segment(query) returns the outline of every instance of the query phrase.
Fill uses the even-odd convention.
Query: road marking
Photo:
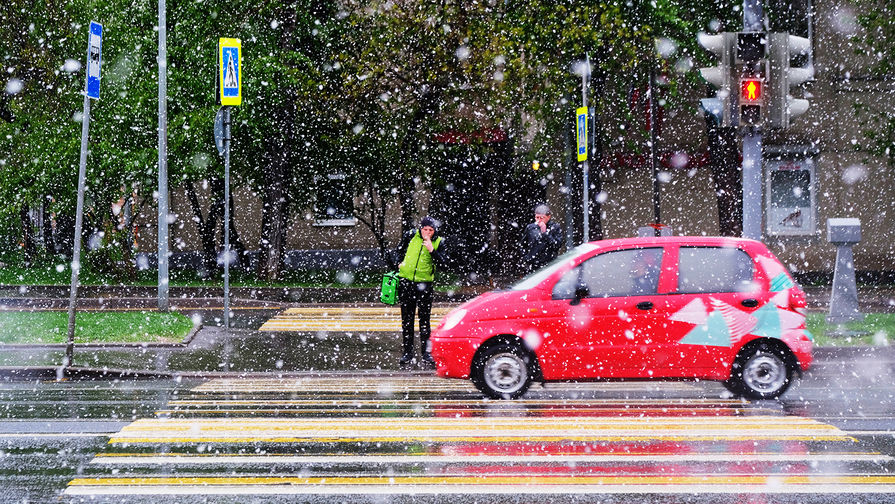
[[[108,449],[95,456],[82,475],[69,483],[65,495],[318,495],[444,495],[691,494],[895,494],[895,477],[888,473],[895,459],[878,451],[864,450],[852,434],[817,419],[786,415],[782,408],[731,399],[697,397],[703,387],[694,383],[612,382],[555,385],[572,399],[527,399],[504,401],[482,399],[468,381],[415,375],[360,374],[252,379],[213,379],[179,394],[152,418],[138,419],[108,437]],[[633,399],[622,398],[667,389],[669,385],[685,392],[681,398]],[[585,395],[614,394],[588,400]]]
[[[110,444],[129,443],[247,443],[251,442],[302,443],[350,443],[445,442],[468,441],[482,442],[515,441],[541,442],[562,440],[577,441],[615,441],[654,440],[675,441],[768,439],[810,441],[814,440],[845,441],[852,439],[835,427],[805,418],[755,416],[751,417],[706,417],[700,418],[678,417],[530,417],[523,420],[516,418],[489,417],[403,418],[398,422],[391,418],[328,418],[324,424],[318,419],[288,418],[266,418],[144,419],[135,421],[110,438]]]
[[[557,465],[573,463],[585,464],[602,463],[659,463],[706,462],[735,464],[765,462],[799,462],[806,463],[829,462],[868,462],[881,463],[894,461],[893,457],[876,453],[809,453],[799,454],[781,453],[737,454],[734,461],[729,453],[712,454],[708,453],[663,454],[621,453],[601,455],[579,454],[565,454],[552,452],[548,455],[499,455],[491,454],[469,455],[452,455],[424,453],[405,455],[372,454],[368,455],[329,455],[307,456],[284,454],[254,455],[232,454],[228,455],[182,454],[163,454],[111,453],[97,454],[92,462],[107,465],[150,465],[173,464],[192,465],[293,464],[302,466],[312,464],[332,465],[341,464],[480,464],[548,464]]]
[[[302,307],[287,309],[279,313],[262,325],[259,330],[267,332],[283,331],[298,332],[399,332],[401,327],[401,319],[400,308],[394,307]],[[442,317],[454,307],[432,307],[431,325],[436,328],[440,323]],[[419,331],[419,322],[415,319],[415,329]]]
[[[111,432],[84,432],[48,433],[0,433],[0,438],[58,438],[81,437],[108,437],[117,433],[113,431]]]
[[[296,378],[223,378],[210,380],[191,389],[194,392],[224,392],[228,393],[245,392],[305,392],[317,394],[324,392],[342,392],[354,395],[371,392],[381,395],[422,391],[427,392],[443,392],[460,390],[479,393],[469,380],[440,378],[433,375],[426,376],[383,376],[317,377],[313,376]],[[627,391],[636,392],[661,391],[665,392],[696,391],[702,390],[693,383],[683,382],[619,381],[595,382],[568,382],[546,383],[542,390],[563,390],[571,393],[585,391],[601,391],[610,392]],[[713,399],[713,403],[724,401],[740,404],[744,401]],[[692,404],[690,399],[680,401]],[[538,391],[539,387],[532,389]]]
[[[265,476],[249,477],[120,477],[78,478],[71,481],[65,493],[69,495],[135,494],[268,494],[328,494],[332,493],[363,494],[462,494],[499,493],[526,494],[611,493],[759,493],[763,494],[812,493],[887,493],[895,491],[895,476],[881,475],[848,476],[838,475],[795,476],[777,475],[720,476],[716,475],[674,476],[574,476],[552,475],[520,476],[468,475],[464,476],[320,477]]]

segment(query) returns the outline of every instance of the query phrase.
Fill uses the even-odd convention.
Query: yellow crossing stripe
[[[853,439],[835,427],[805,418],[762,416],[748,417],[562,417],[506,418],[498,417],[402,418],[398,421],[392,418],[328,418],[324,420],[299,418],[263,418],[257,419],[229,418],[187,419],[142,419],[128,425],[110,439],[110,443],[174,443],[317,442],[378,442],[539,441],[691,440],[716,440],[749,439],[849,441]]]
[[[518,454],[506,455],[481,453],[457,455],[440,452],[407,454],[394,454],[384,453],[349,455],[298,455],[283,453],[260,455],[232,454],[160,453],[100,453],[95,456],[93,463],[112,465],[136,464],[144,465],[179,464],[184,465],[241,464],[323,464],[329,466],[336,464],[405,464],[409,463],[464,464],[542,464],[555,465],[573,462],[590,464],[623,462],[662,463],[704,462],[736,464],[762,462],[871,462],[880,463],[894,461],[892,457],[875,452],[871,453],[838,452],[826,453],[743,453],[732,457],[730,453],[649,453],[629,452],[606,454],[587,454],[556,451],[543,455]]]
[[[261,326],[260,331],[325,332],[399,332],[401,327],[400,307],[312,307],[290,308],[278,314]],[[451,306],[432,307],[432,314],[431,323],[433,328],[439,324],[443,316],[454,307]],[[415,329],[418,330],[418,320],[415,320]]]

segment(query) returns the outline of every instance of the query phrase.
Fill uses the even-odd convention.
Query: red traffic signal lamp
[[[761,79],[751,78],[741,79],[740,94],[740,102],[752,103],[761,102],[763,97],[763,82]]]
[[[758,126],[762,125],[763,118],[762,110],[764,102],[764,82],[762,78],[756,77],[746,77],[740,79],[739,110],[739,124],[742,126]]]

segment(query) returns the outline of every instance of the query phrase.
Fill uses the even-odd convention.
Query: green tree
[[[892,0],[858,2],[859,6],[867,8],[864,14],[858,16],[858,23],[864,30],[853,39],[856,45],[855,52],[871,61],[869,71],[873,78],[882,80],[891,79],[895,65],[895,55],[892,50],[895,45],[895,19],[893,15],[895,4]],[[868,103],[859,97],[854,106],[861,124],[863,134],[866,140],[858,147],[870,154],[885,160],[889,166],[895,165],[895,115],[891,110],[879,107],[877,103]]]

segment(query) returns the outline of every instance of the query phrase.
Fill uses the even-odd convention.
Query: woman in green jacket
[[[432,285],[437,266],[444,264],[444,238],[437,234],[437,222],[430,217],[422,217],[419,228],[405,233],[396,251],[398,257],[403,258],[398,267],[399,279],[398,292],[401,309],[402,322],[403,354],[399,364],[403,367],[413,366],[416,362],[416,354],[414,348],[414,315],[418,310],[419,318],[421,354],[421,367],[434,368],[434,362],[429,352],[428,343],[431,332]]]

